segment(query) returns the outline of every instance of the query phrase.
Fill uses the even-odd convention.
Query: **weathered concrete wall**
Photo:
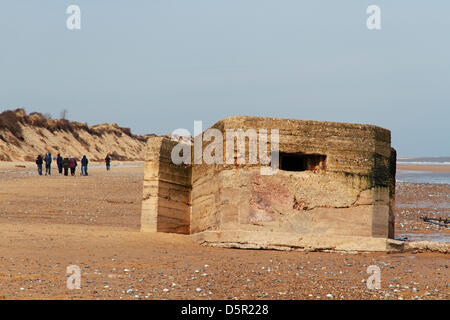
[[[191,233],[195,233],[208,230],[217,230],[220,226],[221,210],[223,209],[219,202],[219,180],[214,175],[214,170],[210,169],[208,173],[204,172],[204,175],[196,175],[193,179],[193,183],[192,196],[191,221]]]
[[[141,230],[151,232],[170,232],[175,233],[190,234],[190,215],[191,173],[191,167],[183,165],[173,165],[171,158],[171,153],[172,149],[177,143],[161,137],[155,137],[148,140],[144,179],[143,197],[141,221]]]
[[[329,239],[348,244],[348,237],[393,239],[395,195],[395,150],[390,147],[390,131],[374,126],[366,125],[251,117],[231,117],[218,122],[213,127],[223,132],[223,161],[226,155],[226,130],[269,129],[279,129],[279,152],[289,154],[314,155],[324,157],[319,170],[291,171],[279,170],[277,174],[266,176],[260,174],[261,164],[244,164],[195,164],[190,167],[179,167],[170,163],[170,149],[177,143],[159,139],[159,155],[149,154],[158,150],[153,142],[149,143],[144,191],[142,230],[154,230],[156,216],[157,231],[197,234],[198,241],[203,241],[200,233],[208,234],[208,239],[220,239],[220,234],[234,235],[242,232],[246,234],[245,239],[261,239],[261,243],[248,243],[242,246],[264,246],[269,233],[277,233],[277,241],[281,241],[280,234],[287,234],[286,243],[297,243],[296,236],[307,238],[320,237],[322,246]],[[235,144],[232,152],[235,159],[241,156]],[[208,147],[208,142],[203,142],[203,150]],[[155,187],[159,194],[153,194]],[[215,231],[218,236],[210,236]],[[247,152],[249,144],[246,140]],[[377,242],[383,246],[385,242]]]
[[[191,219],[192,231],[231,230],[296,232],[303,234],[378,237],[385,238],[393,236],[393,191],[395,187],[395,172],[392,177],[392,154],[389,131],[375,126],[309,121],[248,117],[231,117],[218,122],[212,127],[224,132],[228,129],[278,129],[280,134],[280,152],[326,155],[326,171],[318,173],[310,171],[294,172],[281,170],[274,176],[260,176],[259,165],[240,164],[217,166],[202,164],[193,166],[193,197]],[[225,160],[226,143],[224,134],[223,151]],[[238,152],[236,144],[234,150],[237,158]]]

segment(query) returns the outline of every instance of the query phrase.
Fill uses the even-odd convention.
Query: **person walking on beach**
[[[45,175],[51,175],[51,166],[52,158],[51,153],[47,153],[44,159],[45,163],[45,167],[46,171],[45,170]]]
[[[111,170],[110,169],[110,165],[111,159],[108,154],[105,159],[106,167],[107,171]]]
[[[56,158],[57,162],[58,170],[59,174],[62,174],[63,168],[63,164],[62,166],[63,159],[59,153],[57,156],[57,160]]]
[[[39,176],[40,175],[42,175],[42,171],[43,159],[41,155],[38,155],[36,159],[36,162]]]
[[[88,160],[86,156],[87,155],[83,155],[82,159],[81,160],[81,166],[82,174],[83,176],[87,176],[88,175],[87,170],[87,166],[89,161]]]
[[[68,157],[67,157],[63,159],[62,164],[64,171],[64,175],[67,176],[68,176],[68,172],[70,163],[70,161]]]
[[[77,165],[76,159],[72,156],[71,156],[69,161],[69,165],[72,177],[73,176],[75,176],[75,173]]]

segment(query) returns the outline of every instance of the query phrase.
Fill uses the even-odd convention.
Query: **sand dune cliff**
[[[63,119],[50,119],[39,113],[26,114],[25,110],[17,109],[13,111],[9,110],[0,114],[0,161],[34,161],[37,155],[50,152],[54,155],[60,153],[64,156],[74,156],[78,158],[85,154],[91,161],[104,159],[107,153],[117,160],[144,160],[144,149],[147,137],[131,134],[130,129],[120,127],[116,124],[104,124],[89,126],[85,123],[73,122]]]

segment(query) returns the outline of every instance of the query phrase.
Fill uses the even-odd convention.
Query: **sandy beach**
[[[64,177],[55,173],[50,177],[37,175],[33,163],[0,162],[0,299],[315,299],[449,299],[448,281],[450,274],[447,254],[412,252],[391,254],[381,253],[354,254],[263,250],[246,250],[203,247],[183,235],[139,232],[143,171],[142,162],[114,163],[111,171],[107,172],[101,163],[89,169],[89,176]],[[447,232],[440,227],[427,225],[417,217],[423,214],[448,214],[450,209],[441,204],[449,201],[450,185],[398,183],[397,190],[396,234],[414,233],[419,234]],[[374,264],[381,268],[381,290],[368,290],[365,283],[369,276],[366,272],[367,267]],[[75,264],[81,268],[81,290],[68,290],[66,268]],[[417,207],[418,200],[428,204]]]
[[[402,164],[398,164],[397,167],[398,170],[405,170],[422,171],[441,172],[450,172],[450,166],[448,165],[418,165]]]

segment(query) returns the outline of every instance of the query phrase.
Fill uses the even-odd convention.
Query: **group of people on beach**
[[[59,153],[56,158],[52,158],[50,151],[43,158],[42,155],[38,155],[36,159],[36,163],[39,175],[43,175],[43,165],[45,162],[45,175],[51,175],[51,166],[52,160],[56,160],[57,165],[59,174],[63,174],[68,177],[69,172],[69,168],[71,176],[75,176],[76,169],[78,165],[76,158],[72,156],[63,158]],[[89,161],[85,154],[81,159],[81,176],[88,176],[88,165]],[[106,169],[108,172],[110,169],[111,159],[108,154],[105,159]]]

